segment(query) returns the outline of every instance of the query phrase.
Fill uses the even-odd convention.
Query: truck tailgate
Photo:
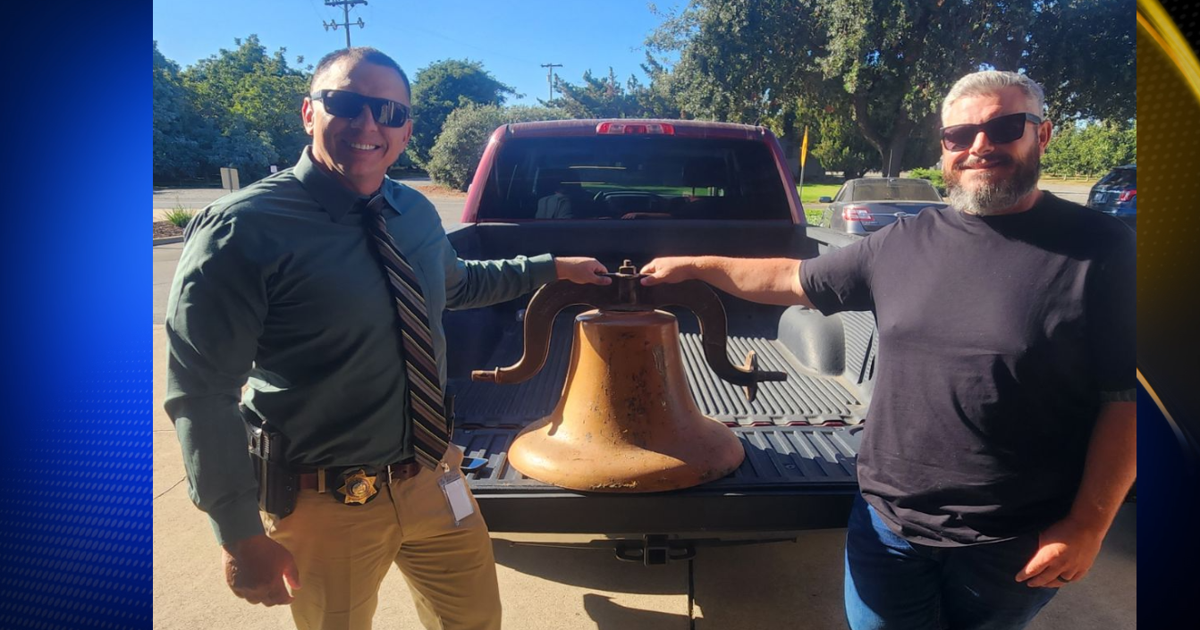
[[[466,476],[492,533],[584,534],[613,538],[659,534],[693,538],[729,538],[738,533],[783,532],[844,527],[857,488],[854,468],[861,427],[741,427],[734,429],[747,451],[745,462],[734,473],[722,479],[685,490],[656,493],[586,494],[554,487],[525,477],[506,464],[506,449],[520,429],[463,429],[455,433],[455,442],[466,447],[468,455],[489,459],[487,467]]]

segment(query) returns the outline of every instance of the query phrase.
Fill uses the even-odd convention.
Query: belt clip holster
[[[258,487],[257,498],[260,510],[280,519],[287,517],[294,511],[299,485],[299,477],[284,461],[284,439],[281,434],[270,431],[260,417],[249,409],[242,407],[243,418],[247,433],[249,453]]]

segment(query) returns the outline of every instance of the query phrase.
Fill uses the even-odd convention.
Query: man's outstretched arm
[[[673,283],[693,279],[703,281],[735,296],[758,303],[780,305],[801,305],[813,309],[813,304],[806,295],[800,281],[800,268],[803,261],[785,258],[760,259],[707,256],[692,257],[670,257],[656,258],[642,268],[641,273],[649,275],[641,281],[646,286],[663,283]]]

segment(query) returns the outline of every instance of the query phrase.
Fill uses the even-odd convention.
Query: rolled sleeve
[[[165,408],[175,427],[182,448],[191,499],[210,519],[220,545],[263,533],[257,505],[256,485],[248,452],[245,430],[238,407],[241,392],[253,363],[266,312],[266,286],[256,264],[247,255],[248,245],[231,213],[209,211],[194,218],[190,226],[170,294],[165,324],[168,348]]]

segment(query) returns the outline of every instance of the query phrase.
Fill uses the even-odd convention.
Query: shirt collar
[[[365,200],[368,199],[344,187],[314,163],[310,155],[311,147],[305,147],[293,172],[305,189],[313,198],[329,215],[334,222],[338,222]]]

